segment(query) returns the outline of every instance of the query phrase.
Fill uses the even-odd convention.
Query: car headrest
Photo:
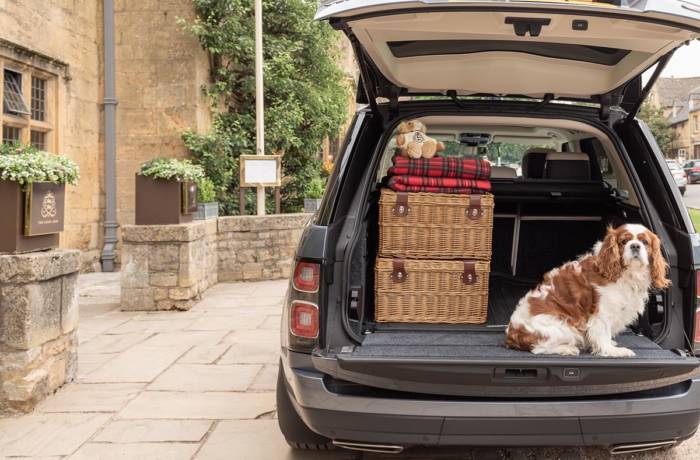
[[[584,153],[567,152],[565,153],[550,153],[546,156],[545,169],[545,178],[560,180],[591,180],[591,173],[590,160],[588,155]]]
[[[500,166],[491,166],[491,179],[512,179],[517,178],[517,173],[516,169],[510,167]]]
[[[551,153],[555,153],[555,149],[541,148],[530,148],[524,155],[522,161],[522,174],[523,178],[540,179],[544,178],[544,172],[546,156]]]

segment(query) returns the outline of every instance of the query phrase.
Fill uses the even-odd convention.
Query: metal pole
[[[262,0],[255,0],[255,72],[256,94],[256,151],[257,155],[264,155],[264,87],[263,72],[262,11]],[[265,215],[265,192],[264,187],[259,185],[257,188],[257,216]]]
[[[117,234],[118,225],[116,213],[116,147],[115,118],[117,102],[115,90],[115,51],[114,0],[104,0],[103,5],[104,49],[104,128],[105,132],[104,153],[105,215],[104,220],[104,244],[101,254],[102,270],[106,272],[114,271],[115,250],[118,239]]]

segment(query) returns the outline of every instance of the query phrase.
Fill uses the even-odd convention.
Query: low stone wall
[[[123,310],[188,310],[207,288],[217,283],[217,260],[216,255],[217,225],[215,220],[209,220],[177,225],[153,225],[143,226],[129,225],[122,228],[121,304]]]
[[[242,216],[222,217],[218,219],[218,273],[219,281],[253,281],[285,278],[289,277],[293,257],[302,232],[312,214],[282,214],[267,216]]]
[[[188,310],[207,288],[221,281],[254,281],[285,278],[289,276],[294,253],[303,230],[310,218],[311,214],[285,214],[268,216],[241,216],[227,217],[178,225],[142,226],[131,225],[122,227],[121,305],[123,310]]]
[[[78,303],[77,280],[81,262],[80,252],[76,250],[55,250],[28,254],[0,256],[0,414],[4,415],[31,411],[39,401],[67,382],[74,380],[77,370],[77,347]]]

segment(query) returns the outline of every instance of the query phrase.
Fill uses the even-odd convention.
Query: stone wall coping
[[[27,283],[52,279],[61,276],[77,272],[81,266],[81,251],[74,249],[56,249],[54,250],[22,254],[0,255],[0,283]]]
[[[280,214],[261,216],[227,216],[218,218],[218,233],[231,232],[239,232],[260,231],[273,230],[296,229],[306,224],[313,214],[307,213],[296,213],[292,214]]]
[[[195,222],[171,225],[126,225],[122,226],[122,238],[124,241],[137,243],[142,242],[152,243],[153,242],[188,242],[197,240],[202,238],[209,233],[208,229],[214,224],[208,224],[207,221],[193,221]]]

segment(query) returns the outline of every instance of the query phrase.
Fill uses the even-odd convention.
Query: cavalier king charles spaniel
[[[637,224],[628,224],[615,228],[609,227],[604,241],[596,243],[591,252],[546,273],[542,282],[519,301],[507,327],[506,347],[541,354],[578,355],[582,350],[590,348],[592,354],[607,357],[629,357],[635,355],[632,350],[617,345],[613,338],[636,320],[644,311],[651,288],[664,289],[671,283],[666,276],[668,265],[661,254],[659,238],[644,226]]]

